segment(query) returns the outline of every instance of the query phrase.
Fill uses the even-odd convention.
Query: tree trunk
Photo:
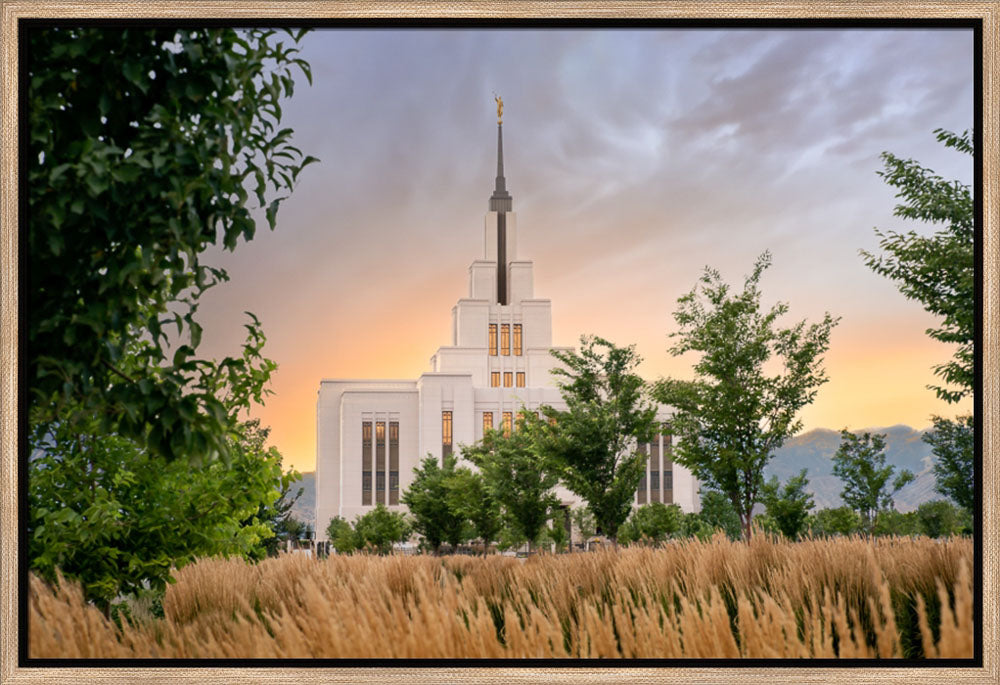
[[[750,542],[752,530],[752,514],[748,512],[744,518],[743,522],[744,532],[744,540],[747,544]]]

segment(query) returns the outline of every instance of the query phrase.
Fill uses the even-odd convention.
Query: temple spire
[[[506,189],[503,165],[502,130],[502,121],[503,105],[502,98],[495,96],[497,104],[498,126],[497,161],[497,173],[495,183],[495,188],[489,202],[489,211],[504,212],[512,211],[512,198]]]

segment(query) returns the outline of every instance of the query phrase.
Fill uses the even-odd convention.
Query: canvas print
[[[48,24],[26,30],[26,311],[28,647],[30,658],[673,659],[878,659],[887,664],[974,656],[976,285],[974,193],[974,35],[972,29],[928,27],[250,28]]]

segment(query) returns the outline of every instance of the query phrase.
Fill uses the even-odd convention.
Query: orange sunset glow
[[[825,311],[841,317],[824,360],[828,381],[800,416],[804,428],[928,427],[932,414],[953,415],[972,408],[942,403],[927,386],[936,382],[932,369],[955,351],[925,335],[938,321],[865,266],[858,250],[879,251],[874,229],[931,231],[935,228],[894,218],[894,194],[877,175],[883,150],[918,160],[946,178],[972,181],[971,158],[945,149],[934,140],[933,129],[963,130],[972,126],[972,32],[897,30],[831,31],[584,30],[464,31],[314,31],[304,41],[302,55],[313,67],[315,84],[298,86],[282,121],[295,131],[295,144],[322,161],[306,169],[293,195],[281,208],[274,233],[261,226],[254,240],[230,252],[213,251],[205,261],[227,269],[232,280],[207,293],[199,311],[205,322],[204,354],[218,357],[238,350],[246,309],[259,316],[269,340],[263,352],[279,364],[266,405],[256,410],[288,466],[307,472],[315,467],[316,399],[321,378],[417,378],[440,346],[451,343],[451,307],[468,293],[468,266],[482,254],[483,224],[496,161],[494,90],[503,93],[505,173],[519,221],[519,257],[535,261],[534,295],[552,301],[553,345],[576,345],[581,334],[598,334],[619,344],[636,344],[645,378],[690,377],[693,358],[668,354],[677,298],[691,290],[705,265],[715,268],[737,289],[759,253],[770,249],[774,262],[763,278],[764,303],[788,302],[787,323],[819,320]]]

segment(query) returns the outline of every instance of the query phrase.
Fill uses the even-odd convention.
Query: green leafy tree
[[[229,449],[231,460],[191,465],[179,460],[168,462],[127,437],[100,433],[100,420],[95,417],[90,424],[53,424],[44,449],[36,449],[29,458],[27,527],[30,569],[54,582],[57,569],[82,583],[87,598],[106,611],[117,595],[139,593],[146,585],[161,594],[171,577],[171,571],[203,556],[237,555],[254,560],[266,555],[266,542],[275,535],[269,521],[258,517],[277,501],[284,478],[280,456],[274,448],[262,450],[251,426],[248,440],[236,441]]]
[[[962,511],[946,500],[936,500],[922,503],[917,509],[915,515],[919,523],[920,532],[932,538],[946,537],[960,533],[962,529]]]
[[[858,513],[849,506],[841,506],[841,507],[822,509],[816,512],[814,516],[810,517],[809,526],[813,535],[827,537],[838,535],[848,536],[857,533],[861,530],[862,522]]]
[[[675,504],[668,505],[658,502],[654,502],[637,508],[619,530],[618,540],[625,543],[638,542],[647,542],[658,544],[675,535],[683,529],[683,513],[679,506]]]
[[[941,494],[951,499],[960,506],[970,511],[975,510],[975,488],[974,457],[975,435],[974,420],[970,414],[951,421],[935,416],[933,428],[923,439],[932,446],[932,451],[936,458],[932,468],[936,479],[935,489]]]
[[[684,514],[682,522],[682,527],[679,536],[686,538],[696,538],[703,541],[709,540],[716,530],[704,520],[698,513],[689,512]]]
[[[330,521],[326,529],[326,534],[332,546],[338,554],[349,554],[361,548],[363,543],[359,538],[349,522],[339,516],[334,516]]]
[[[894,508],[880,512],[874,531],[875,536],[913,536],[921,534],[920,523],[915,512],[900,512]]]
[[[264,552],[269,556],[275,556],[287,540],[297,540],[305,534],[306,526],[291,515],[292,508],[304,491],[301,487],[292,494],[292,484],[302,477],[295,469],[282,473],[279,483],[279,496],[273,503],[267,504],[262,503],[252,519],[248,519],[247,523],[254,519],[268,526],[274,534],[264,542]],[[253,419],[246,422],[243,427],[243,436],[239,444],[240,449],[261,455],[266,454],[281,461],[281,456],[275,447],[268,448],[266,444],[271,428],[261,426],[259,419]]]
[[[27,264],[26,371],[33,436],[51,435],[55,423],[95,435],[116,435],[168,460],[209,461],[218,454],[226,458],[239,430],[238,413],[261,401],[265,378],[275,366],[251,346],[247,356],[216,361],[196,358],[202,330],[195,317],[199,299],[210,287],[229,278],[224,270],[201,263],[200,254],[219,242],[229,251],[255,235],[252,196],[273,229],[279,205],[292,189],[302,168],[313,161],[291,144],[291,129],[280,129],[281,101],[293,94],[296,71],[309,76],[309,66],[272,31],[258,30],[76,27],[36,27],[25,33],[30,58],[27,79]],[[250,374],[253,381],[227,405],[219,396],[220,386],[231,373]],[[256,319],[248,326],[250,344],[263,339]]]
[[[573,525],[578,531],[584,543],[585,548],[589,548],[589,541],[596,533],[596,522],[592,513],[586,505],[571,509],[571,518]]]
[[[733,505],[731,499],[724,494],[717,491],[703,488],[699,492],[701,509],[698,515],[703,522],[713,530],[722,530],[729,538],[734,540],[740,538],[744,529],[739,515]]]
[[[645,396],[645,383],[634,371],[641,361],[633,346],[621,348],[602,338],[582,336],[580,352],[551,352],[565,367],[552,370],[568,410],[560,411],[544,404],[540,409],[549,422],[529,415],[529,420],[540,437],[539,447],[558,471],[560,478],[570,490],[584,499],[594,516],[598,531],[614,541],[619,528],[629,515],[646,457],[637,450],[637,442],[648,442],[656,429],[656,409]]]
[[[777,477],[773,477],[764,485],[762,493],[767,515],[782,535],[791,540],[796,540],[805,529],[810,510],[814,507],[812,495],[806,491],[808,481],[805,468],[799,474],[790,478],[782,488]]]
[[[482,474],[474,472],[465,467],[458,467],[448,485],[448,504],[450,509],[471,523],[474,534],[483,542],[483,554],[486,555],[492,542],[496,540],[503,526],[503,520],[501,506],[488,486]]]
[[[885,435],[866,433],[857,435],[845,429],[841,433],[842,442],[833,457],[833,473],[843,481],[844,485],[841,495],[843,501],[860,515],[863,527],[869,535],[874,534],[880,512],[893,507],[892,495],[914,479],[912,472],[904,469],[889,484],[896,467],[886,464],[885,447]]]
[[[934,367],[935,374],[943,380],[943,385],[931,387],[940,399],[954,403],[974,393],[975,307],[975,205],[970,187],[957,181],[947,181],[915,161],[883,152],[884,170],[878,173],[891,186],[898,190],[896,197],[902,200],[894,209],[895,216],[941,226],[940,230],[929,236],[920,235],[913,231],[883,233],[876,230],[883,254],[877,256],[862,250],[866,264],[876,272],[894,281],[903,295],[921,303],[927,311],[939,317],[940,326],[926,330],[932,339],[958,346],[951,360]],[[924,437],[937,459],[934,465],[937,491],[970,511],[974,510],[974,419],[970,414],[953,419],[933,416],[934,429]],[[936,139],[947,147],[968,155],[974,154],[973,142],[968,131],[960,135],[937,128]]]
[[[353,528],[359,547],[372,549],[383,555],[391,553],[394,544],[406,540],[410,532],[410,527],[403,513],[389,510],[384,504],[378,503],[375,508],[356,518]]]
[[[764,467],[784,441],[802,427],[795,414],[814,399],[820,385],[827,381],[821,360],[829,344],[829,334],[838,321],[826,313],[822,322],[806,326],[804,320],[787,328],[778,327],[778,319],[788,312],[788,305],[780,302],[767,310],[761,308],[760,278],[772,261],[767,251],[758,258],[740,293],[733,293],[717,271],[706,267],[698,286],[678,300],[678,310],[673,314],[680,330],[670,335],[680,339],[669,351],[675,356],[694,351],[702,355],[694,367],[695,381],[668,379],[657,382],[654,393],[656,399],[677,409],[671,423],[676,440],[673,460],[687,467],[705,485],[726,494],[742,522],[744,538],[750,538],[753,506],[760,501]],[[766,370],[777,359],[783,368],[772,376]]]
[[[518,536],[533,545],[537,544],[552,511],[560,503],[552,491],[559,480],[550,464],[539,452],[534,433],[523,418],[518,418],[516,429],[507,435],[495,430],[488,430],[482,440],[470,446],[461,446],[462,456],[478,467],[483,477],[485,486],[502,508],[505,521],[516,529]]]
[[[896,197],[902,200],[894,209],[894,215],[906,219],[942,225],[942,229],[931,236],[922,236],[913,231],[902,233],[876,231],[883,254],[877,256],[862,250],[865,263],[877,273],[894,281],[903,295],[921,303],[927,311],[941,317],[941,326],[926,331],[934,340],[959,345],[952,360],[935,367],[935,373],[950,387],[932,386],[939,397],[949,402],[955,402],[971,394],[974,387],[975,310],[974,203],[970,187],[957,181],[946,181],[915,161],[902,159],[884,151],[882,158],[885,168],[879,174],[888,184],[898,190]],[[970,155],[975,151],[968,131],[960,135],[939,129],[934,132],[945,146]]]
[[[459,510],[454,506],[455,498],[450,496],[458,458],[454,455],[445,456],[439,464],[435,457],[428,455],[414,470],[414,478],[409,489],[403,492],[400,500],[408,509],[413,519],[412,526],[414,531],[422,535],[426,544],[435,554],[439,554],[441,544],[446,541],[454,548],[468,536],[469,528],[463,511]]]
[[[546,527],[543,534],[545,539],[553,543],[556,552],[561,552],[566,549],[569,537],[565,525],[564,517],[562,509],[555,509],[553,513],[557,514],[550,520],[550,525]]]

